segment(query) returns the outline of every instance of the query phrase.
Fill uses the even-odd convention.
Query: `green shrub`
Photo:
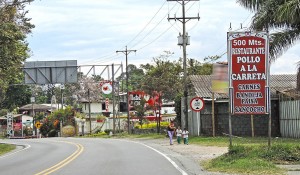
[[[157,127],[157,123],[155,122],[151,122],[143,124],[142,129],[153,129]],[[161,129],[162,128],[166,128],[169,124],[169,122],[160,122]],[[135,125],[136,130],[137,129],[141,129],[141,127],[138,123],[137,125]]]
[[[284,174],[284,170],[281,169],[275,166],[274,162],[275,161],[271,159],[267,160],[261,156],[263,153],[268,151],[268,147],[259,145],[234,145],[229,148],[229,152],[221,156],[211,160],[205,163],[204,166],[207,170],[211,171],[215,171],[231,173],[254,174]],[[275,157],[277,153],[273,152],[271,157]],[[267,157],[265,153],[263,157]]]
[[[48,133],[48,137],[56,137],[57,132],[56,131],[55,129],[51,129]]]
[[[250,148],[246,148],[245,146],[239,145],[232,145],[234,146],[230,146],[229,149],[228,154],[235,157],[245,157]]]
[[[292,162],[300,162],[300,147],[299,145],[291,144],[275,144],[271,146],[271,149],[263,148],[260,149],[263,150],[260,154],[261,157],[265,159],[274,161],[275,163]]]
[[[109,134],[109,133],[113,131],[112,129],[105,129],[104,131],[108,136]]]

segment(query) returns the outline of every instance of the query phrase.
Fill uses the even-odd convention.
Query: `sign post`
[[[270,101],[269,78],[269,44],[268,40],[269,40],[267,32],[229,32],[227,38],[228,36],[228,52],[229,74],[229,87],[230,107],[229,122],[230,128],[231,126],[231,115],[257,115],[270,114]],[[231,129],[229,128],[231,137]]]
[[[198,117],[198,113],[204,108],[204,102],[202,98],[198,97],[194,97],[190,102],[190,106],[192,110],[196,112],[197,124],[197,133],[199,137],[200,134],[200,117]]]

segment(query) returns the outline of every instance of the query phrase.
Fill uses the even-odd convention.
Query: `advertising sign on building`
[[[269,85],[268,81],[269,77],[269,58],[268,60],[269,52],[268,33],[264,32],[228,32],[228,52],[229,74],[230,110],[231,114],[269,114]]]

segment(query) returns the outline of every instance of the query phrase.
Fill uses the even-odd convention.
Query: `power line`
[[[126,44],[126,47],[140,36],[154,19],[164,6],[167,1],[165,1],[158,10],[155,14],[150,20],[137,35]],[[84,63],[94,62],[96,61],[98,63],[102,62],[106,62],[107,60],[111,60],[115,58],[120,58],[116,56],[115,53],[110,53],[112,54],[109,54],[99,58],[86,62]],[[134,47],[141,43],[145,38],[151,34],[151,31],[152,33],[162,21],[162,20],[152,29],[152,30],[145,35],[142,39],[135,43],[132,47]],[[155,40],[151,41],[151,43],[152,43],[160,37],[156,37]],[[171,10],[175,8],[177,5],[176,3],[172,8]],[[146,44],[146,45],[141,48],[143,48],[151,44]],[[162,18],[164,20],[168,13]],[[161,36],[162,36],[162,34],[158,35]],[[164,31],[163,33],[165,33]]]
[[[129,41],[126,45],[128,45],[138,37],[146,28],[152,21],[160,11],[167,1],[165,1],[159,9],[151,19],[143,28],[133,39]]]
[[[135,44],[131,47],[135,47],[141,42],[155,30],[153,29],[156,29],[161,22],[165,19],[168,14],[166,14],[152,29],[141,39]],[[175,8],[177,4],[175,4],[172,8],[171,10]]]

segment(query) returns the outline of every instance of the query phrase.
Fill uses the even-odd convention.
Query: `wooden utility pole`
[[[176,16],[173,18],[168,17],[168,20],[177,20],[181,22],[183,26],[183,33],[182,37],[183,43],[182,42],[183,50],[183,66],[184,74],[183,78],[184,90],[184,110],[185,122],[185,126],[188,130],[188,96],[187,77],[187,64],[186,51],[186,47],[188,43],[188,39],[186,31],[186,22],[187,22],[192,19],[200,19],[199,15],[198,13],[198,17],[186,17],[185,14],[185,6],[188,2],[193,1],[200,1],[198,0],[166,0],[169,1],[175,1],[181,4],[182,6],[182,17],[176,17]]]
[[[128,50],[126,45],[126,49],[121,51],[116,51],[116,53],[117,53],[121,52],[125,54],[126,58],[126,84],[127,100],[127,118],[128,122],[127,120],[128,126],[128,134],[130,134],[130,120],[129,109],[130,111],[129,106],[129,97],[128,82],[129,75],[128,72],[128,55],[132,52],[136,52],[136,50]]]
[[[89,116],[89,122],[90,130],[90,134],[92,134],[92,130],[91,119],[91,107],[90,94],[90,89],[88,89],[88,102]]]
[[[214,92],[212,92],[212,136],[215,137],[215,102],[214,97],[215,99],[214,95]]]

